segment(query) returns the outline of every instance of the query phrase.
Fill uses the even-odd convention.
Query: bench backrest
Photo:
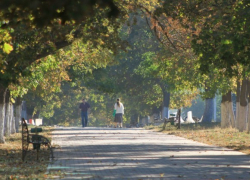
[[[30,143],[29,134],[28,127],[26,122],[24,118],[22,118],[22,158],[23,162],[26,155],[27,150],[28,152],[29,141]]]

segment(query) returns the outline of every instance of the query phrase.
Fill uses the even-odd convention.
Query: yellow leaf
[[[9,43],[4,43],[3,50],[5,53],[9,54],[13,49],[12,45],[8,44]]]

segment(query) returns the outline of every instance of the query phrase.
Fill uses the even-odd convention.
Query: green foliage
[[[248,75],[248,63],[249,29],[248,22],[249,8],[246,0],[237,2],[215,1],[163,1],[162,4],[154,0],[140,1],[115,1],[71,2],[62,1],[54,6],[51,6],[50,13],[43,11],[45,7],[50,5],[50,2],[41,1],[34,1],[33,6],[25,6],[26,1],[14,1],[8,2],[4,0],[0,2],[2,10],[0,17],[1,24],[0,37],[2,41],[0,56],[0,80],[1,84],[11,89],[14,97],[23,96],[37,112],[42,111],[41,115],[50,123],[58,123],[79,124],[78,104],[82,96],[86,96],[93,107],[90,117],[92,124],[109,124],[112,120],[112,107],[117,95],[124,100],[126,111],[124,118],[128,123],[132,116],[135,117],[148,115],[154,107],[161,108],[163,99],[163,91],[171,92],[171,100],[170,107],[177,108],[189,106],[194,98],[199,93],[203,99],[213,97],[217,93],[223,93],[234,87],[236,80],[227,75]],[[119,17],[115,18],[108,16],[109,12],[117,12],[119,7]],[[16,12],[21,13],[16,16],[8,16]],[[34,12],[36,7],[40,7],[38,11]],[[197,89],[205,89],[199,92]]]
[[[123,21],[123,14],[121,11],[120,22],[107,16],[110,10],[112,11],[117,9],[111,0],[110,4],[95,2],[89,4],[88,2],[74,3],[71,5],[81,9],[69,10],[63,6],[69,5],[65,2],[61,2],[60,5],[62,9],[57,9],[54,5],[50,10],[55,13],[50,14],[47,12],[39,12],[42,14],[30,14],[34,9],[36,7],[42,8],[39,11],[46,7],[47,2],[34,3],[34,7],[29,6],[25,6],[26,1],[19,2],[15,1],[9,2],[5,1],[1,1],[2,7],[0,18],[2,21],[1,28],[5,27],[7,29],[1,29],[0,34],[0,39],[3,45],[0,48],[4,51],[0,53],[1,60],[0,63],[0,82],[6,87],[12,83],[17,84],[20,77],[29,76],[31,75],[29,66],[38,61],[43,61],[41,58],[58,53],[57,49],[61,49],[73,44],[77,40],[82,47],[82,44],[101,49],[105,48],[109,49],[112,53],[117,51],[126,47],[126,44],[119,39],[117,31]],[[79,11],[88,12],[90,9],[91,13],[83,15],[81,12],[81,18],[75,14],[74,11]],[[67,12],[71,18],[62,16],[60,15]],[[79,58],[79,55],[83,57],[82,52],[78,52],[75,58]],[[14,17],[8,15],[12,13],[17,15]],[[84,4],[88,5],[83,7],[87,9],[82,9]],[[17,12],[22,12],[22,14],[18,14]],[[7,9],[9,5],[11,8]],[[78,41],[81,39],[82,43]]]
[[[118,15],[119,11],[117,7],[112,0],[98,1],[99,0],[87,1],[76,1],[58,0],[50,2],[43,0],[34,0],[32,3],[28,0],[19,1],[19,0],[10,1],[6,0],[2,0],[0,3],[1,11],[0,21],[5,23],[1,26],[15,27],[20,23],[24,24],[28,27],[37,26],[35,27],[53,26],[53,22],[56,20],[60,22],[61,25],[73,20],[76,23],[82,22],[87,18],[94,16],[96,12],[95,13],[96,6],[100,9],[107,9],[106,14],[107,17],[116,16]]]
[[[237,1],[199,1],[199,0],[190,2],[188,1],[180,1],[164,1],[163,8],[159,8],[156,12],[157,15],[164,13],[182,22],[183,27],[188,28],[192,30],[191,39],[192,37],[192,47],[194,51],[199,58],[200,66],[200,70],[204,73],[209,73],[211,70],[210,65],[224,71],[223,72],[224,74],[231,77],[239,74],[237,66],[240,64],[244,66],[248,72],[249,66],[248,60],[249,58],[249,51],[247,50],[249,46],[249,41],[247,37],[249,36],[249,11],[249,3],[247,0]],[[172,11],[171,9],[175,9],[177,11]]]

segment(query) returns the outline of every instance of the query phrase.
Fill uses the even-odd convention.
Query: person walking
[[[119,98],[118,97],[117,101],[114,106],[114,110],[116,110],[115,119],[114,118],[115,125],[115,129],[117,126],[118,123],[118,127],[122,128],[123,124],[123,123],[124,107],[122,103],[121,103]]]
[[[82,99],[82,103],[80,103],[79,108],[81,111],[82,126],[83,127],[87,127],[88,121],[88,111],[90,107],[89,103],[86,102],[84,98]]]

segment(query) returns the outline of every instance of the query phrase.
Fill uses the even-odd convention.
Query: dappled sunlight
[[[89,177],[94,178],[121,179],[125,177],[138,178],[158,178],[162,177],[175,179],[179,176],[185,178],[202,178],[206,177],[217,178],[224,176],[240,177],[242,174],[246,174],[246,168],[250,173],[249,161],[247,157],[242,153],[225,148],[219,148],[215,146],[211,146],[176,136],[150,131],[139,129],[129,129],[115,130],[111,128],[86,128],[82,129],[70,128],[64,128],[53,131],[53,143],[56,143],[60,148],[55,148],[55,162],[47,169],[51,172],[62,169],[61,167],[72,167],[70,168],[63,168],[67,177],[75,176],[83,178]]]

